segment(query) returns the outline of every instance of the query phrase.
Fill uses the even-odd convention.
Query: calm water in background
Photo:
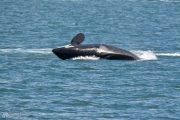
[[[180,119],[180,2],[173,0],[141,0],[135,1],[119,0],[101,0],[97,1],[93,0],[18,0],[1,0],[0,3],[0,118],[21,119],[84,119],[160,119],[172,119],[176,120]],[[143,60],[139,61],[124,61],[96,60],[90,57],[63,61],[56,57],[51,51],[54,48],[69,44],[71,40],[78,32],[83,32],[86,37],[83,44],[98,43],[103,43],[126,49],[138,55]]]

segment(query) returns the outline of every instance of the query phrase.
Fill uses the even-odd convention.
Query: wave
[[[158,58],[158,56],[162,56],[173,57],[180,57],[180,53],[179,52],[173,53],[156,53],[150,50],[146,51],[136,50],[138,51],[130,51],[133,53],[138,56],[141,60],[157,60]]]
[[[99,60],[100,58],[93,55],[94,56],[79,56],[71,59],[74,60]]]
[[[143,51],[137,50],[139,51],[131,51],[138,56],[141,60],[157,60],[157,57],[155,53],[149,50],[147,51]],[[81,56],[77,57],[71,59],[73,60],[98,60],[101,58],[94,56]]]
[[[158,53],[155,55],[160,56],[169,56],[176,57],[180,57],[180,53]]]
[[[27,53],[40,54],[51,54],[52,53],[52,49],[51,48],[39,49],[27,49],[18,48],[14,49],[0,49],[0,52],[7,53]]]
[[[157,60],[157,57],[155,53],[149,50],[147,51],[143,51],[139,50],[137,51],[130,51],[133,53],[138,56],[141,60]]]

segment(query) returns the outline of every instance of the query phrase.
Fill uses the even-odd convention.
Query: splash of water
[[[71,59],[74,60],[99,60],[100,58],[93,55],[94,56],[79,56]]]
[[[150,51],[152,50],[144,51],[139,50],[137,51],[131,51],[138,56],[141,60],[157,60],[157,57],[154,52]]]

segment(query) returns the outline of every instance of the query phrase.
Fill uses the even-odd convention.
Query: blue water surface
[[[96,120],[115,119],[113,120],[125,119],[130,120],[135,119],[180,120],[180,2],[177,0],[97,0],[17,0],[1,0],[0,3],[0,118],[15,119],[31,119],[35,120],[44,119]],[[72,38],[79,32],[85,33],[86,38],[83,44],[107,44],[128,50],[138,55],[143,60],[137,61],[99,60],[61,60],[50,51],[54,48],[69,44]]]

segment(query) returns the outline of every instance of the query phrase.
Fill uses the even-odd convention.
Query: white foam
[[[144,51],[139,50],[137,51],[131,51],[138,56],[141,60],[157,60],[157,57],[154,52],[150,51],[152,50]]]
[[[27,49],[17,48],[15,49],[0,49],[0,52],[7,53],[27,53],[40,54],[51,54],[52,52],[51,53],[52,49],[51,48],[39,49]]]
[[[180,53],[158,53],[155,55],[162,56],[169,56],[176,57],[180,57]]]
[[[93,55],[94,56],[79,56],[71,59],[74,60],[99,60],[100,58]]]

